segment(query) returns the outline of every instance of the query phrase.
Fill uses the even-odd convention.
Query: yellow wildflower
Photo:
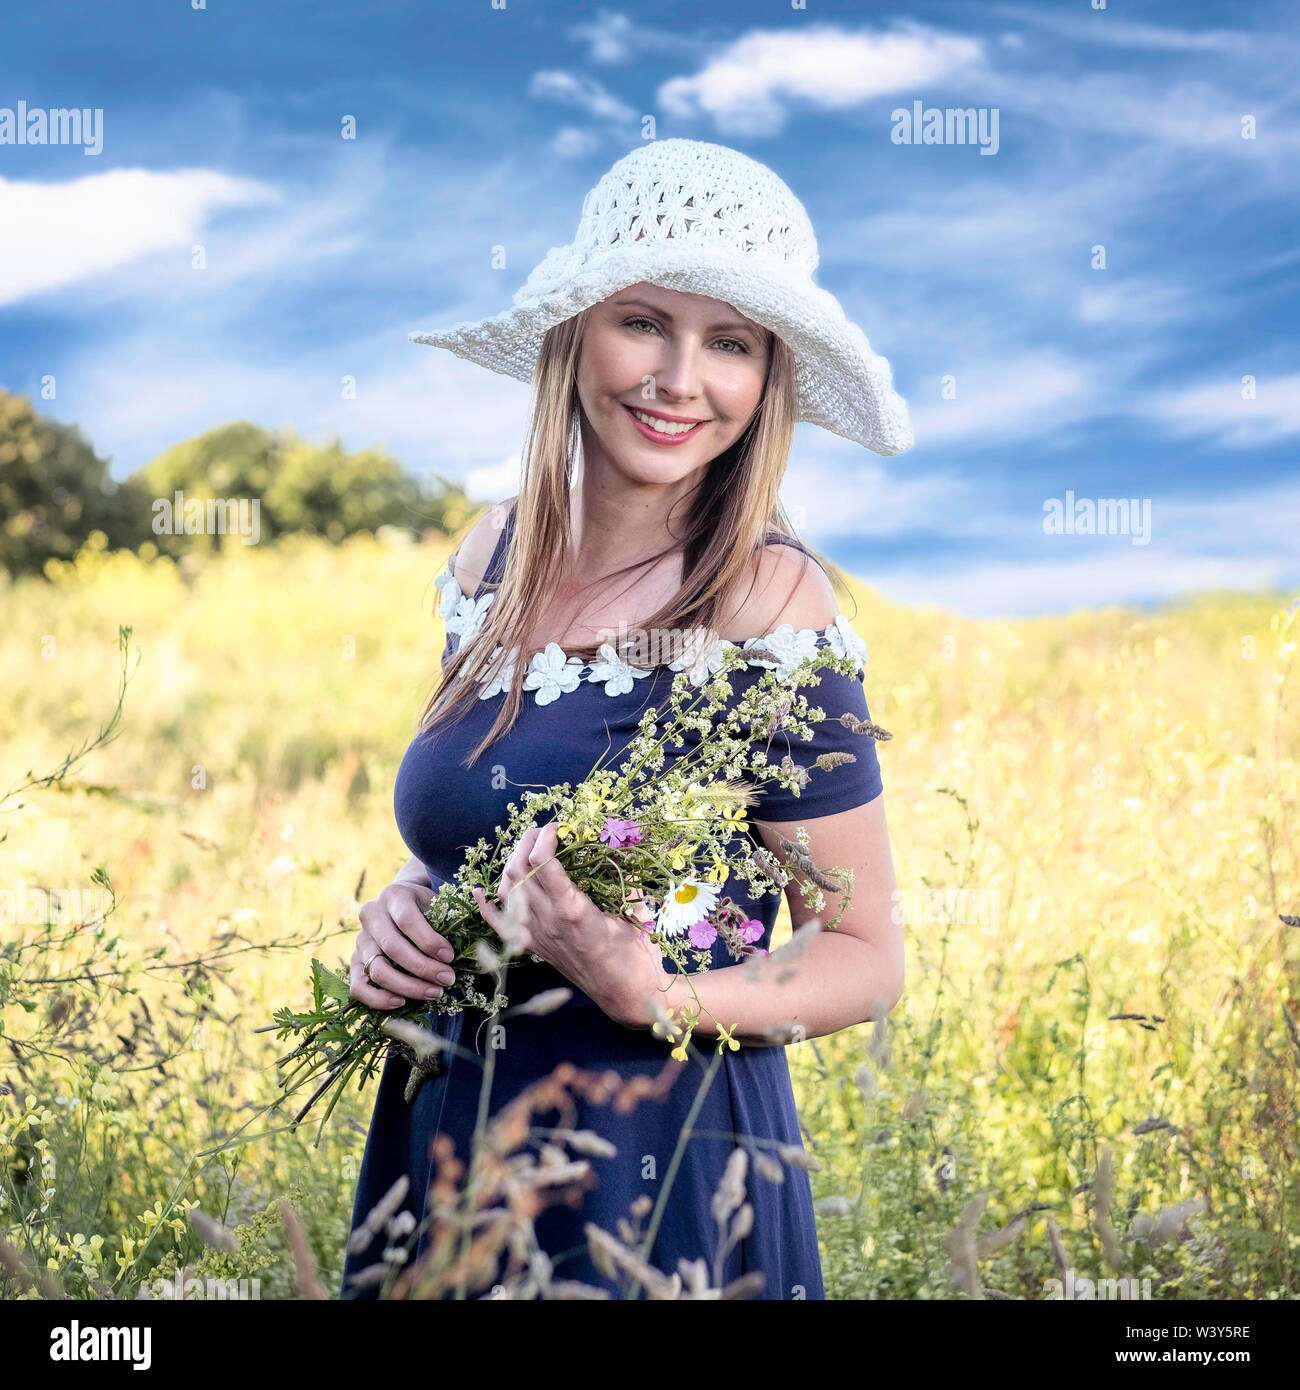
[[[666,1019],[656,1019],[652,1025],[652,1035],[665,1040],[676,1042],[681,1034],[681,1029],[673,1020],[670,1012]]]
[[[683,844],[666,850],[667,859],[671,868],[674,872],[680,872],[685,869],[692,856],[693,847],[687,844]]]

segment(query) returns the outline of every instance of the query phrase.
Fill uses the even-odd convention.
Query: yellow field
[[[1300,611],[1284,599],[1214,596],[1158,615],[1111,611],[1032,621],[981,622],[893,606],[861,586],[845,609],[870,648],[866,687],[873,717],[895,735],[880,750],[908,948],[908,989],[886,1028],[867,1026],[790,1049],[817,1194],[830,1297],[1051,1297],[1051,1280],[1135,1278],[1150,1298],[1290,1298],[1300,1237],[1296,1110],[1300,1040],[1285,1015],[1299,977],[1300,931],[1278,917],[1300,913],[1300,734],[1295,653]],[[450,543],[405,547],[360,537],[337,547],[313,540],[234,550],[186,565],[87,550],[52,578],[0,587],[0,790],[57,771],[114,713],[121,625],[130,626],[130,679],[116,736],[50,786],[30,788],[0,806],[0,1024],[0,1230],[14,1254],[77,1294],[128,1297],[183,1265],[217,1277],[258,1277],[263,1298],[296,1294],[279,1199],[287,1196],[309,1238],[325,1290],[335,1290],[370,1097],[349,1096],[314,1149],[314,1130],[274,1133],[202,1158],[245,1126],[273,1093],[274,1035],[253,1033],[278,1005],[302,1000],[310,955],[336,963],[352,946],[338,919],[348,897],[371,898],[408,856],[392,823],[391,784],[443,646],[433,585]],[[75,900],[100,865],[117,901],[103,929],[40,925],[38,888]],[[206,1253],[185,1216],[188,1201],[235,1230],[238,1250]],[[19,1276],[0,1273],[5,1296],[42,1296]]]

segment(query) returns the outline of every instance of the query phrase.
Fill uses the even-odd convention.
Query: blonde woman
[[[587,1189],[538,1213],[533,1230],[556,1279],[577,1279],[619,1296],[627,1286],[602,1274],[587,1248],[586,1223],[612,1231],[632,1213],[656,1213],[648,1261],[667,1273],[702,1258],[721,1285],[750,1274],[764,1299],[824,1298],[811,1192],[785,1054],[770,1029],[812,1038],[886,1015],[903,991],[903,945],[890,911],[895,884],[875,741],[849,730],[837,716],[869,717],[861,678],[866,647],[839,609],[828,571],[795,537],[778,498],[796,420],[808,420],[884,455],[911,445],[907,414],[885,362],[814,279],[816,240],[802,204],[770,169],[722,145],[675,139],[647,144],[617,162],[586,197],[575,241],[548,253],[504,315],[414,337],[535,385],[520,491],[473,526],[439,580],[448,635],[442,674],[396,777],[396,823],[413,856],[394,882],[364,907],[350,975],[353,996],[380,1010],[439,995],[451,949],[423,920],[423,907],[479,837],[490,843],[523,789],[582,779],[607,746],[615,758],[681,669],[703,682],[719,642],[764,638],[783,666],[822,644],[858,657],[857,679],[826,671],[810,699],[828,713],[811,742],[774,740],[771,757],[787,752],[804,768],[825,751],[851,752],[856,760],[810,778],[800,794],[769,787],[751,813],[751,837],[784,858],[777,836],[806,826],[817,862],[854,871],[853,903],[838,927],[772,953],[792,966],[755,977],[716,944],[713,967],[694,981],[704,1012],[682,1062],[651,1029],[650,994],[671,1008],[690,996],[646,936],[601,913],[560,867],[552,825],[523,835],[483,916],[498,926],[509,897],[542,961],[511,966],[506,988],[513,1004],[561,985],[573,991],[565,1007],[539,1016],[510,1015],[495,1043],[492,1114],[564,1062],[620,1081],[659,1079],[657,1095],[628,1109],[576,1091],[552,1114],[535,1116],[534,1148],[550,1128],[594,1131],[614,1148],[591,1156]],[[444,1070],[405,1101],[403,1064],[390,1057],[380,1084],[355,1199],[354,1228],[404,1174],[409,1226],[420,1232],[439,1138],[466,1161],[479,1107],[481,1069],[451,1052]],[[719,1231],[710,1200],[738,1146],[752,1223]],[[755,952],[768,949],[779,902],[725,886],[749,920]],[[343,1297],[374,1295],[352,1276],[382,1260],[386,1236],[354,1240],[344,1273]],[[463,1048],[481,1049],[483,1015],[469,1011],[429,1023]],[[699,1099],[721,1024],[739,1040]],[[792,885],[787,898],[796,928],[812,915]],[[673,1165],[680,1133],[696,1105],[691,1137]],[[652,651],[645,634],[687,637]],[[493,1284],[517,1272],[503,1255]]]

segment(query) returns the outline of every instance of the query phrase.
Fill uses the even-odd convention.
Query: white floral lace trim
[[[620,658],[612,644],[604,643],[598,649],[598,661],[589,664],[566,654],[559,644],[552,642],[531,658],[522,688],[534,692],[537,705],[545,705],[585,683],[603,684],[607,695],[618,696],[633,690],[636,681],[652,675],[657,668],[634,667]],[[778,670],[783,677],[791,673],[800,662],[816,652],[821,637],[837,656],[853,656],[859,672],[867,662],[867,646],[843,614],[837,614],[832,624],[820,632],[811,628],[797,629],[785,622],[766,636],[747,639],[739,645],[742,651],[763,646],[777,659],[754,658],[748,663]],[[463,593],[455,577],[455,554],[434,583],[443,594],[438,610],[449,634],[456,633],[461,644],[478,633],[496,595],[492,591],[476,599]],[[737,645],[727,639],[688,633],[683,652],[667,665],[668,669],[688,672],[691,684],[701,686],[722,668],[726,650]],[[513,649],[494,671],[503,650],[499,644],[481,668],[479,699],[488,699],[507,690],[512,680],[520,649]]]

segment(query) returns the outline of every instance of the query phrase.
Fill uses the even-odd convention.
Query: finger
[[[455,950],[446,939],[432,928],[423,912],[434,895],[429,892],[421,903],[417,887],[415,894],[400,890],[392,894],[391,899],[386,899],[386,905],[391,919],[406,938],[425,956],[448,962],[454,960]]]
[[[529,872],[529,855],[542,827],[533,826],[524,832],[516,844],[503,871],[503,878],[511,874],[515,880],[521,879]]]
[[[403,996],[376,986],[365,976],[361,959],[355,955],[351,963],[349,987],[350,996],[369,1007],[379,1009],[393,1009],[405,1005],[408,1001]]]
[[[508,865],[503,871],[501,878],[496,887],[494,898],[503,903],[521,880],[521,876]]]
[[[426,954],[434,954],[441,949],[451,950],[450,945],[428,925],[419,902],[401,885],[393,892],[394,885],[390,885],[379,896],[363,905],[359,911],[362,928],[371,932],[377,950],[382,943],[380,934],[392,924],[409,940],[419,938],[415,948]],[[418,942],[428,943],[433,951],[426,952]]]
[[[363,960],[382,954],[408,974],[415,975],[425,982],[447,985],[453,982],[454,975],[450,967],[440,960],[429,957],[413,945],[388,914],[379,900],[374,900],[366,906],[371,909],[358,934],[358,946]]]
[[[540,920],[538,915],[545,905],[532,902],[529,894],[530,884],[526,883],[518,886],[508,901],[503,905],[496,900],[486,897],[481,889],[475,889],[475,897],[484,919],[506,946],[508,954],[513,955],[529,949],[538,950],[538,941],[531,927]]]
[[[642,890],[638,889],[628,898],[627,911],[632,918],[641,923],[653,923],[655,919],[647,904]]]
[[[488,924],[504,940],[511,940],[530,914],[524,901],[528,885],[518,886],[516,894],[509,904],[503,906],[499,899],[489,898],[478,885],[472,890],[480,912]],[[530,935],[524,927],[525,935]]]
[[[480,886],[474,885],[472,892],[479,910],[484,919],[494,930],[498,929],[505,916],[504,911],[497,900],[488,897]]]
[[[425,960],[426,964],[444,977],[433,980],[399,968],[389,956],[383,944],[383,937],[390,933],[398,940],[395,949],[414,950],[400,935],[390,922],[382,933],[373,926],[364,926],[358,934],[356,951],[353,960],[360,968],[362,982],[373,986],[377,984],[386,987],[387,993],[397,993],[402,999],[436,997],[426,994],[430,984],[446,986],[454,982],[454,971],[440,962]],[[369,973],[365,969],[366,961],[370,962]]]
[[[557,901],[561,893],[573,887],[571,880],[556,856],[558,841],[558,827],[552,822],[543,827],[534,841],[529,854],[530,882],[535,884],[549,897]]]
[[[450,967],[442,961],[426,955],[410,942],[394,922],[390,919],[385,922],[381,921],[370,928],[371,935],[378,944],[378,948],[389,961],[411,975],[418,977],[426,983],[449,984],[445,977],[450,971]]]
[[[529,854],[539,832],[539,827],[532,827],[523,833],[512,850],[503,869],[494,894],[497,901],[504,905],[512,892],[521,884],[529,882]]]
[[[408,999],[435,999],[444,993],[442,985],[432,984],[425,980],[398,969],[386,956],[380,955],[371,960],[368,971],[371,980],[382,989],[401,996],[404,1001]]]

